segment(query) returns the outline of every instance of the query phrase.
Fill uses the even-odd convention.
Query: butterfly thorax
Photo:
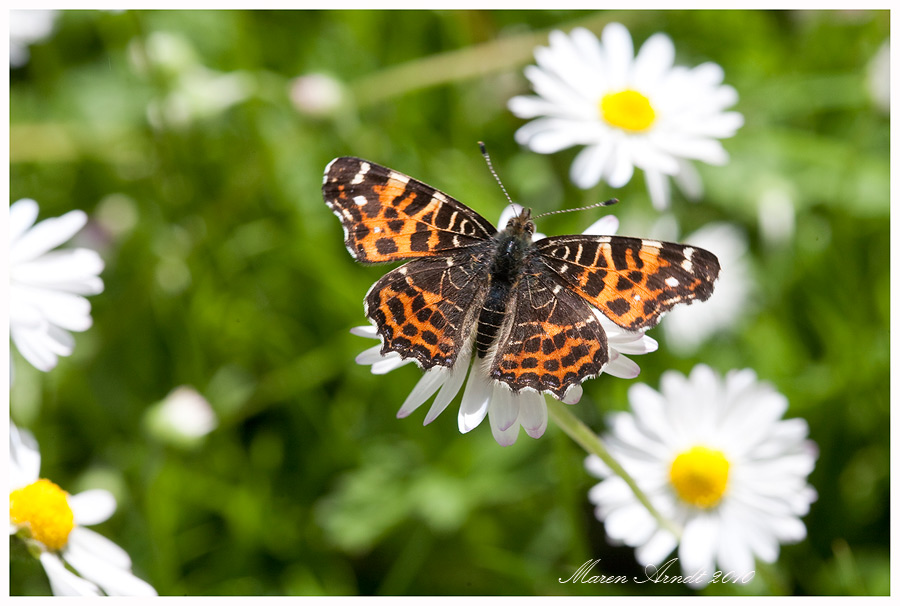
[[[530,218],[530,210],[524,209],[520,214],[509,221],[505,229],[494,235],[492,239],[493,248],[489,273],[489,288],[478,317],[476,340],[476,350],[479,357],[485,357],[490,347],[495,340],[507,311],[511,293],[529,259],[529,252],[533,251],[532,236],[534,232],[534,224]]]

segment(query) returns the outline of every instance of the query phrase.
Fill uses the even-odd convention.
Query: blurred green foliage
[[[10,71],[10,196],[38,200],[43,218],[82,208],[93,218],[76,243],[98,249],[106,261],[104,293],[92,298],[94,325],[53,372],[41,375],[16,355],[11,400],[12,419],[35,432],[43,454],[42,473],[71,492],[102,486],[117,494],[118,512],[97,529],[130,552],[136,572],[164,594],[510,594],[693,593],[683,586],[559,584],[588,558],[601,558],[596,574],[639,574],[631,548],[609,546],[585,496],[594,480],[582,470],[583,452],[553,425],[539,441],[524,436],[510,449],[495,444],[486,423],[466,436],[457,432],[455,405],[425,429],[422,410],[402,421],[394,415],[420,374],[413,366],[375,377],[353,357],[372,344],[347,332],[364,321],[361,297],[386,268],[356,265],[343,247],[340,226],[320,198],[322,169],[336,155],[357,155],[395,168],[445,190],[495,221],[505,202],[474,144],[483,139],[514,198],[541,211],[585,205],[615,195],[623,228],[656,220],[640,175],[622,190],[576,190],[566,177],[575,149],[543,157],[516,146],[512,133],[523,123],[506,110],[506,100],[529,89],[521,71],[551,29],[624,23],[639,44],[657,30],[672,36],[681,65],[715,60],[738,91],[746,125],[725,145],[732,157],[727,167],[700,166],[707,194],[694,206],[676,194],[672,210],[685,233],[712,221],[728,220],[747,230],[756,289],[754,305],[735,329],[708,342],[688,359],[674,356],[657,330],[660,351],[639,358],[643,380],[656,388],[662,371],[707,362],[721,371],[749,366],[790,398],[789,416],[805,417],[821,453],[810,480],[820,495],[806,519],[808,540],[789,547],[747,587],[709,586],[703,593],[880,594],[889,593],[889,116],[868,96],[870,62],[889,35],[888,12],[761,12],[153,11],[99,12],[61,12],[51,37],[32,46],[29,64]],[[194,386],[211,402],[220,424],[197,448],[168,445],[147,429],[144,411],[180,384]],[[600,432],[605,411],[626,408],[628,382],[606,376],[588,383],[575,413]],[[772,195],[793,205],[796,228],[786,239],[769,242],[760,226],[761,200]],[[46,594],[50,589],[40,568],[14,552],[9,585],[13,594]],[[308,89],[307,110],[297,110],[288,95],[296,77],[311,74],[333,77],[343,102],[331,108],[329,90]],[[594,211],[549,217],[538,227],[549,234],[579,231],[598,217]]]

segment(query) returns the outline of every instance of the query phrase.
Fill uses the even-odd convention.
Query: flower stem
[[[660,526],[674,535],[676,539],[680,539],[680,530],[671,522],[660,514],[634,480],[610,454],[599,437],[574,415],[569,411],[568,406],[553,398],[547,398],[549,415],[565,433],[589,453],[597,456],[617,475],[622,478],[632,491],[637,499],[655,519]]]

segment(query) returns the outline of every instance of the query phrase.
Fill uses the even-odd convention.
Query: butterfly
[[[533,241],[535,225],[527,208],[500,230],[472,209],[439,190],[389,168],[354,157],[338,157],[327,165],[323,180],[323,198],[342,223],[346,248],[357,261],[368,264],[410,260],[377,280],[365,296],[365,312],[383,340],[381,354],[395,352],[403,358],[412,358],[424,369],[453,366],[462,352],[474,351],[490,378],[517,392],[527,389],[551,393],[561,400],[572,386],[598,375],[610,358],[606,334],[598,317],[598,312],[626,330],[640,331],[657,324],[662,314],[679,304],[710,298],[720,267],[715,255],[698,247],[631,237],[583,235],[552,236]]]

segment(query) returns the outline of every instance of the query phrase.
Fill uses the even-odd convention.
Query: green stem
[[[680,539],[680,531],[675,525],[660,514],[634,480],[616,460],[612,457],[599,437],[575,416],[569,410],[567,405],[553,398],[547,398],[550,417],[577,443],[589,453],[597,456],[617,475],[624,480],[639,501],[655,519],[659,525]]]
[[[567,31],[575,27],[585,27],[599,33],[607,23],[617,20],[633,26],[646,20],[649,14],[609,11],[599,14],[593,14],[555,27],[537,31],[498,37],[485,42],[416,59],[369,74],[350,85],[358,107],[381,102],[410,92],[478,77],[501,73],[516,69],[532,60],[535,47],[546,44],[548,35],[552,29],[562,29]]]

